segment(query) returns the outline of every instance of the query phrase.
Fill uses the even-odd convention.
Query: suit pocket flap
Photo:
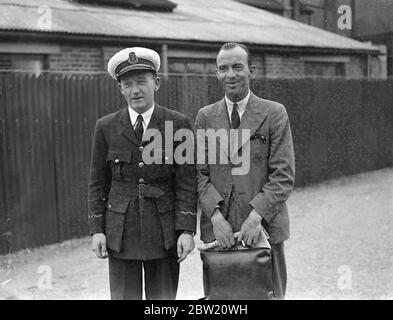
[[[115,163],[120,162],[126,162],[130,163],[131,161],[131,151],[117,151],[119,152],[113,151],[109,151],[106,159],[108,161],[114,161]]]
[[[161,213],[165,213],[170,211],[174,211],[174,205],[173,196],[171,193],[167,193],[157,198],[156,199],[156,203],[158,212]]]
[[[116,194],[114,194],[109,197],[109,198],[107,206],[108,209],[114,212],[120,213],[124,213],[126,212],[130,201],[130,197]]]

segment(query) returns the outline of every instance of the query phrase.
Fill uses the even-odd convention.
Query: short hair
[[[247,62],[250,67],[251,63],[251,59],[250,52],[247,46],[243,44],[234,42],[228,42],[224,44],[223,44],[220,49],[219,52],[220,52],[223,50],[229,50],[238,47],[242,48],[246,53],[247,57]]]

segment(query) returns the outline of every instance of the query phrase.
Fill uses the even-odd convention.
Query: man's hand
[[[262,218],[254,208],[250,213],[246,220],[242,223],[241,229],[237,237],[237,239],[239,242],[243,240],[246,245],[250,246],[257,243],[260,237],[265,237],[267,242],[266,234],[261,222]]]
[[[229,248],[233,246],[236,242],[233,234],[232,227],[228,221],[224,218],[220,210],[217,208],[214,212],[211,218],[211,220],[213,227],[213,232],[216,239],[216,240],[221,247],[225,248]]]
[[[185,260],[187,256],[195,247],[194,240],[192,235],[186,233],[182,233],[179,237],[177,243],[177,252],[179,259],[176,261],[179,263]]]
[[[101,259],[105,259],[109,256],[108,255],[106,247],[106,238],[105,234],[101,233],[94,233],[92,237],[92,251],[94,251],[97,257]]]

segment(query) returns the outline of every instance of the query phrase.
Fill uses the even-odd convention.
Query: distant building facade
[[[362,41],[370,41],[375,45],[380,46],[381,54],[377,59],[370,60],[370,72],[374,73],[371,77],[380,77],[393,76],[393,1],[389,0],[375,0],[371,1],[367,0],[237,0],[237,1],[275,13],[297,21],[329,31],[344,36],[353,38]],[[345,28],[339,25],[339,21],[343,14],[349,14],[350,21],[345,21]],[[350,12],[346,11],[346,8],[351,8]]]

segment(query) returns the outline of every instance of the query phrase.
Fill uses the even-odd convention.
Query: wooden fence
[[[87,188],[92,135],[96,119],[125,105],[114,81],[105,74],[79,75],[45,74],[38,77],[21,73],[0,73],[0,255],[24,248],[29,248],[87,235]],[[286,107],[291,121],[296,157],[296,185],[301,186],[327,179],[381,168],[393,165],[393,80],[384,81],[311,79],[281,80],[256,79],[252,84],[252,89],[257,95],[283,103]],[[184,112],[194,119],[199,108],[219,99],[223,94],[216,79],[208,76],[172,76],[163,80],[156,100],[161,105]]]

